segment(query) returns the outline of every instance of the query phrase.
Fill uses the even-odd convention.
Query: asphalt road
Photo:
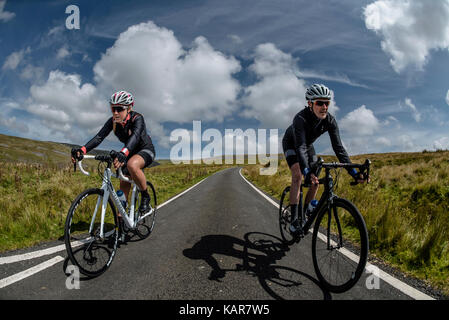
[[[364,274],[356,286],[349,291],[341,294],[335,294],[324,291],[316,279],[312,261],[310,234],[299,243],[287,248],[281,245],[278,223],[278,210],[255,190],[240,176],[238,167],[217,172],[183,195],[158,210],[155,228],[152,235],[144,240],[133,239],[121,245],[111,266],[103,275],[92,279],[81,278],[79,289],[67,290],[64,269],[67,263],[65,250],[38,258],[16,262],[0,264],[0,281],[48,260],[57,255],[65,258],[46,269],[0,289],[0,299],[180,299],[197,300],[221,299],[244,300],[273,299],[307,299],[320,300],[325,299],[402,300],[413,298],[380,279],[379,289],[368,289],[366,282],[371,273]],[[60,241],[46,244],[45,249],[64,243]],[[43,248],[34,249],[7,254],[7,256]]]

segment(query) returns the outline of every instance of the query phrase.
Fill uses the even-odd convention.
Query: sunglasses
[[[317,100],[319,101],[315,101],[315,103],[316,105],[321,107],[325,105],[328,106],[329,106],[330,102],[331,101],[325,101]]]
[[[118,112],[118,113],[122,112],[127,109],[126,107],[118,106],[111,106],[112,113]]]

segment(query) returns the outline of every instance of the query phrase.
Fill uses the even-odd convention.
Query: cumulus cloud
[[[430,1],[428,0],[379,0],[370,4],[364,8],[364,12],[365,24],[367,28],[376,32],[382,39],[381,44],[382,50],[391,57],[390,62],[395,71],[398,73],[402,72],[407,66],[412,65],[421,70],[429,58],[430,51],[440,49],[449,49],[449,0]]]
[[[449,138],[447,137],[442,137],[442,138],[435,140],[433,144],[433,148],[437,150],[449,150]]]
[[[244,94],[242,101],[247,108],[242,115],[248,118],[254,118],[260,121],[262,126],[276,128],[287,127],[291,122],[295,114],[299,111],[306,105],[305,94],[306,88],[304,80],[297,78],[292,71],[296,68],[296,59],[276,48],[274,44],[266,43],[257,46],[254,56],[254,63],[248,68],[257,76],[258,81],[254,84],[246,88]]]
[[[449,105],[449,91],[448,89],[446,96],[446,98],[445,99],[447,104]]]
[[[307,105],[305,94],[307,87],[304,80],[296,76],[299,72],[297,64],[298,59],[294,58],[289,54],[285,53],[279,49],[272,43],[265,43],[257,46],[254,53],[254,63],[249,66],[249,70],[255,74],[257,81],[252,85],[245,88],[243,96],[241,100],[246,107],[242,114],[244,117],[257,119],[263,127],[270,128],[286,128],[291,122],[295,114],[301,110]],[[338,109],[333,98],[329,110],[333,115]]]
[[[15,13],[6,11],[4,9],[6,4],[6,0],[0,0],[0,21],[5,22],[6,22],[14,18],[15,17]]]
[[[14,131],[18,131],[22,133],[28,133],[29,129],[27,125],[26,124],[19,121],[18,121],[16,117],[11,117],[7,118],[0,118],[0,125],[5,127]]]
[[[97,131],[99,124],[106,120],[108,116],[106,107],[104,101],[100,99],[96,87],[88,83],[82,84],[80,75],[73,74],[68,74],[57,70],[51,72],[46,82],[42,86],[32,85],[30,89],[30,97],[26,109],[30,113],[36,115],[42,122],[46,126],[56,132],[64,133],[67,138],[73,133],[75,127],[77,128],[92,129],[93,126]]]
[[[157,138],[163,147],[169,147],[168,133],[164,130],[163,122],[187,123],[199,119],[206,121],[221,121],[232,113],[237,106],[237,95],[241,89],[238,81],[233,78],[233,74],[240,71],[241,67],[236,58],[226,56],[212,47],[204,37],[196,37],[190,49],[184,49],[171,30],[156,26],[152,21],[132,26],[120,35],[112,47],[108,48],[94,67],[94,84],[84,83],[78,74],[70,74],[55,70],[50,73],[48,78],[43,85],[31,85],[30,96],[25,109],[36,116],[48,128],[68,138],[74,131],[95,134],[110,115],[107,108],[107,99],[114,91],[123,89],[134,93],[136,103],[134,109],[145,116],[147,127],[153,137]],[[21,73],[22,78],[29,79],[39,74],[40,70],[30,66]],[[63,46],[57,54],[61,58],[71,53]]]
[[[221,121],[235,110],[237,94],[240,90],[240,84],[231,76],[242,68],[239,63],[234,57],[228,57],[213,48],[204,37],[197,37],[189,50],[184,50],[181,44],[170,30],[156,26],[152,21],[132,26],[120,35],[112,47],[108,49],[101,59],[94,67],[95,79],[102,87],[112,90],[119,88],[126,88],[136,96],[136,109],[151,116],[153,120],[159,122],[170,121],[185,123],[198,119],[213,121]]]
[[[364,105],[348,113],[344,118],[339,121],[339,125],[341,129],[353,135],[358,136],[365,136],[372,135],[377,132],[380,127],[380,121],[376,117],[373,112]]]
[[[375,139],[375,144],[381,147],[387,147],[391,146],[392,143],[391,140],[385,137],[378,137],[380,138]]]

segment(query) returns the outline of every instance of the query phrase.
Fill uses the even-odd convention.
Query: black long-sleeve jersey
[[[150,150],[155,156],[155,150],[151,138],[146,131],[146,127],[144,119],[142,115],[134,111],[130,111],[124,123],[120,124],[116,123],[115,134],[119,140],[125,144],[124,148],[121,150],[125,155],[129,157],[144,149]],[[113,118],[111,117],[105,124],[95,137],[90,140],[84,147],[86,153],[98,146],[109,134],[113,129]]]
[[[302,171],[309,166],[307,159],[307,151],[312,145],[315,140],[325,132],[327,131],[329,134],[333,150],[341,163],[351,163],[350,159],[341,141],[337,123],[334,117],[328,113],[325,119],[321,120],[311,111],[309,107],[305,107],[304,109],[297,113],[293,120],[293,124],[288,127],[285,133],[284,138],[289,145],[293,146],[298,158],[299,164]]]

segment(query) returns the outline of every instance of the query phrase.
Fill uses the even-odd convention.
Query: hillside
[[[44,142],[8,136],[0,135],[0,202],[0,253],[5,251],[28,247],[43,241],[61,239],[64,233],[64,225],[68,209],[77,195],[85,189],[95,187],[101,187],[101,178],[98,173],[98,162],[94,160],[84,160],[84,166],[92,174],[88,176],[81,174],[78,169],[75,173],[70,158],[71,146],[50,142]],[[226,167],[222,165],[174,165],[168,160],[159,160],[150,168],[145,169],[146,179],[151,181],[156,189],[158,203],[162,203],[177,194],[213,173]],[[112,179],[114,186],[118,191],[119,185],[119,179]]]

